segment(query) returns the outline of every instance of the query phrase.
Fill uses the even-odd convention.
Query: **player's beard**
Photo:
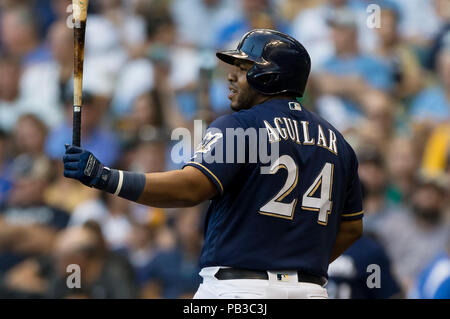
[[[239,90],[233,98],[230,105],[232,110],[237,111],[244,109],[248,109],[257,104],[260,97],[260,94],[256,91],[249,87],[249,88],[242,90],[244,89],[239,89]]]

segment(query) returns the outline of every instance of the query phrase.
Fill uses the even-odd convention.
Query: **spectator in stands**
[[[164,127],[165,123],[164,119],[162,106],[159,102],[156,91],[151,92],[153,93],[147,92],[139,96],[135,101],[131,114],[128,116],[119,118],[117,125],[119,129],[124,143],[128,145],[132,144],[140,140],[149,140],[159,138],[163,134],[165,129]]]
[[[237,43],[244,33],[256,28],[262,28],[275,29],[289,33],[289,27],[283,20],[279,19],[271,1],[267,0],[241,0],[242,10],[242,14],[234,15],[234,18],[230,19],[228,24],[224,24],[221,30],[216,35],[217,37],[215,45],[216,48],[228,48],[235,47]]]
[[[11,161],[11,157],[10,159],[11,153],[10,148],[9,137],[6,132],[5,132],[0,129],[0,210],[1,212],[6,204],[9,192],[12,186],[12,182],[13,182],[11,174],[11,167],[10,169]]]
[[[450,240],[447,243],[447,249],[439,253],[427,267],[425,268],[417,279],[413,288],[410,292],[408,297],[416,299],[450,299]]]
[[[333,44],[333,39],[332,30],[326,21],[337,11],[344,10],[350,10],[355,15],[355,26],[358,30],[357,35],[359,44],[363,52],[372,51],[375,47],[375,32],[371,29],[367,28],[367,3],[359,4],[358,1],[348,0],[327,0],[311,8],[300,11],[294,19],[292,23],[292,30],[293,36],[303,43],[312,57],[312,70],[314,71],[319,68],[336,53]]]
[[[436,12],[441,18],[443,23],[438,33],[433,40],[429,56],[426,62],[427,67],[435,72],[437,58],[436,57],[442,47],[449,46],[450,44],[450,5],[448,1],[444,0],[434,0]]]
[[[14,129],[14,135],[15,149],[18,156],[25,155],[34,158],[45,157],[44,147],[46,138],[47,136],[48,130],[44,123],[38,118],[34,115],[30,114],[23,114],[19,119]]]
[[[391,270],[391,262],[382,245],[370,234],[366,233],[330,265],[328,270],[329,280],[327,286],[329,298],[338,299],[377,299],[400,298],[402,294],[400,286]],[[367,284],[373,282],[368,278],[373,272],[380,270],[380,279],[379,286],[371,287]],[[375,264],[379,269],[370,268]]]
[[[108,32],[118,36],[121,45],[127,52],[131,52],[134,50],[134,46],[139,46],[145,39],[145,22],[143,18],[135,15],[131,15],[122,4],[123,1],[119,0],[102,0],[98,1],[101,17],[106,20],[102,22],[108,28]],[[99,30],[97,30],[102,34],[105,33]]]
[[[401,14],[397,5],[392,0],[382,0],[384,1],[375,2],[381,6],[381,27],[376,29],[380,44],[376,49],[377,56],[389,63],[394,73],[395,87],[394,93],[397,97],[405,99],[413,97],[423,87],[424,77],[424,73],[421,67],[420,62],[415,53],[411,45],[407,44],[400,36],[398,28]]]
[[[401,202],[405,203],[409,201],[412,192],[414,191],[420,157],[417,148],[417,146],[412,139],[404,137],[398,137],[389,141],[386,155],[389,180],[389,184],[387,192],[388,199],[394,203],[400,204]]]
[[[134,283],[134,275],[128,262],[120,256],[110,252],[105,243],[99,226],[96,223],[88,222],[82,226],[72,227],[62,232],[56,239],[52,255],[54,260],[53,267],[55,271],[49,282],[48,296],[51,298],[82,298],[105,299],[112,299],[135,298],[137,295],[136,287]],[[68,265],[78,265],[81,285],[71,289],[67,284],[67,277],[72,273],[68,271]]]
[[[362,105],[365,116],[352,132],[346,133],[354,137],[358,140],[357,144],[365,144],[372,145],[383,153],[385,153],[390,140],[394,137],[397,132],[395,124],[395,115],[396,104],[390,95],[380,91],[372,91],[365,94],[362,99]]]
[[[412,287],[413,281],[432,260],[436,255],[445,249],[448,233],[448,222],[445,217],[447,201],[447,190],[436,181],[420,180],[416,188],[411,197],[410,211],[401,211],[389,215],[385,220],[384,224],[379,227],[377,231],[383,244],[387,250],[389,255],[392,259],[395,272],[400,280],[405,291],[409,291]]]
[[[136,282],[140,289],[142,296],[140,297],[153,298],[160,296],[160,288],[159,283],[149,282],[148,269],[152,267],[152,263],[154,260],[158,250],[157,238],[162,224],[166,218],[156,219],[146,224],[134,223],[133,228],[128,241],[127,246],[119,251],[124,254],[131,263],[134,269],[136,276]]]
[[[130,216],[130,202],[115,196],[98,193],[98,196],[90,200],[83,201],[82,203],[75,208],[71,215],[69,226],[80,226],[89,221],[93,221],[97,222],[101,229],[106,242],[112,251],[123,249],[127,244],[127,242],[132,230],[132,222]]]
[[[432,131],[426,143],[423,155],[422,162],[421,173],[425,176],[431,178],[442,178],[450,181],[450,123],[446,122],[439,125]]]
[[[202,60],[202,56],[197,52],[195,48],[185,46],[177,45],[176,40],[176,27],[172,15],[165,10],[161,11],[157,11],[147,17],[147,48],[146,57],[152,62],[153,66],[154,91],[162,106],[162,110],[168,109],[167,113],[172,115],[165,118],[165,119],[171,127],[178,127],[183,124],[180,120],[180,116],[174,113],[180,112],[183,120],[190,120],[194,118],[198,109],[197,102],[198,78]],[[139,94],[135,96],[137,98]]]
[[[0,212],[8,201],[9,194],[15,181],[14,170],[21,163],[31,162],[35,160],[43,163],[45,168],[47,160],[44,153],[44,145],[47,132],[47,127],[38,118],[31,114],[23,114],[18,120],[12,132],[14,145],[7,142],[5,133],[0,132]],[[11,153],[14,148],[16,157],[13,161],[10,159]]]
[[[25,6],[15,6],[2,10],[0,20],[0,37],[2,40],[2,49],[7,53],[15,56],[20,59],[22,64],[26,65],[49,60],[50,56],[49,52],[45,45],[40,42],[38,31],[38,24],[31,9]]]
[[[198,206],[180,210],[175,217],[175,228],[177,236],[177,252],[180,256],[181,265],[179,265],[178,274],[180,282],[179,285],[180,293],[185,297],[192,298],[201,281],[199,274],[200,270],[198,263],[197,256],[200,254],[203,240],[201,235],[202,233],[202,211],[206,208],[203,206]]]
[[[46,124],[52,128],[56,127],[62,123],[64,114],[62,106],[64,94],[68,87],[72,86],[73,66],[73,30],[68,28],[65,21],[57,21],[51,25],[47,37],[51,53],[51,60],[44,63],[38,63],[26,68],[21,78],[21,87],[20,98],[30,111],[41,117]]]
[[[83,91],[83,102],[81,134],[81,142],[84,147],[91,149],[96,149],[99,155],[105,165],[110,166],[116,162],[119,156],[120,146],[116,137],[109,127],[102,125],[104,115],[108,104],[108,100],[101,96],[87,90]],[[65,104],[66,121],[60,126],[51,130],[46,145],[46,150],[49,156],[54,159],[62,158],[65,144],[71,144],[72,134],[72,125],[73,101],[72,94],[67,94],[65,100]]]
[[[198,229],[199,218],[199,214],[198,208],[192,208],[177,212],[174,229],[167,225],[161,224],[152,224],[151,228],[142,224],[137,226],[133,234],[133,240],[127,253],[134,263],[139,282],[142,288],[143,293],[143,297],[162,298],[169,298],[192,297],[201,280],[198,275],[199,270],[196,258],[200,252],[201,242]]]
[[[144,141],[159,140],[167,138],[171,134],[171,130],[178,127],[183,127],[184,120],[182,116],[178,111],[175,105],[171,103],[173,97],[167,96],[165,92],[156,89],[149,92],[145,92],[136,98],[132,110],[129,115],[118,118],[117,126],[120,132],[124,144],[130,146],[139,141]]]
[[[365,214],[363,222],[364,222],[364,229],[378,236],[379,227],[381,228],[385,225],[385,221],[391,214],[395,214],[400,208],[391,205],[386,199],[386,194],[388,182],[388,173],[386,167],[385,161],[380,152],[372,147],[361,147],[357,152],[358,155],[359,167],[358,171],[362,185],[364,198],[363,205]]]
[[[393,83],[392,73],[389,66],[375,58],[360,51],[357,39],[357,24],[355,15],[349,10],[344,9],[335,11],[329,22],[332,27],[332,31],[335,49],[335,54],[332,58],[328,59],[313,80],[314,86],[317,90],[320,97],[317,102],[319,113],[326,118],[340,130],[344,130],[358,123],[362,116],[363,110],[360,104],[365,94],[374,90],[378,90],[389,93]]]
[[[49,253],[58,230],[63,229],[67,225],[69,218],[67,213],[58,209],[49,206],[45,203],[44,192],[49,183],[51,176],[51,164],[44,157],[34,158],[24,155],[15,159],[13,166],[14,174],[14,184],[5,209],[0,213],[0,273],[4,273],[29,257],[45,255]]]
[[[216,45],[216,39],[217,35],[224,26],[231,21],[235,20],[240,14],[239,1],[233,0],[175,0],[170,9],[175,21],[177,29],[177,42],[184,44],[192,45],[198,48],[205,49],[213,49]],[[190,15],[185,13],[190,11]]]
[[[447,0],[394,0],[399,6],[402,16],[400,23],[400,30],[402,37],[406,39],[409,42],[418,46],[426,45],[437,33],[442,23],[442,21],[439,15],[444,13],[445,9],[444,4],[448,2]],[[436,4],[443,4],[443,5],[436,6]],[[427,24],[423,22],[427,20]]]
[[[21,70],[20,62],[15,56],[1,55],[0,58],[0,129],[8,132],[12,130],[17,120],[22,113],[25,112],[24,104],[19,100],[19,86]]]
[[[450,102],[449,98],[450,90],[450,45],[442,48],[437,57],[437,64],[438,84],[434,86],[425,89],[418,94],[411,104],[410,113],[413,121],[418,124],[437,123],[449,120],[450,118]]]

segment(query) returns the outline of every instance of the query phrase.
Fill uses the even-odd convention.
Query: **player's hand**
[[[86,186],[100,188],[105,181],[101,178],[104,166],[91,152],[75,146],[70,146],[66,144],[66,151],[63,158],[64,166],[64,177],[70,178],[78,180]]]

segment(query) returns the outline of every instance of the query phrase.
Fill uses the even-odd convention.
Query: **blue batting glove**
[[[74,146],[70,146],[66,144],[66,151],[63,158],[64,168],[64,177],[70,178],[78,180],[86,186],[102,189],[105,187],[109,174],[108,175],[109,169],[105,168],[103,164],[90,152],[81,148]]]

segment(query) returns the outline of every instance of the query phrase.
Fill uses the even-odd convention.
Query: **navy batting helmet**
[[[277,31],[266,29],[255,29],[245,34],[242,38],[236,50],[223,51],[216,54],[219,59],[229,64],[235,64],[235,60],[242,60],[254,62],[254,64],[247,73],[247,80],[250,86],[260,93],[268,95],[272,95],[284,93],[293,93],[303,97],[311,66],[310,56],[304,47],[295,39],[283,33]]]

